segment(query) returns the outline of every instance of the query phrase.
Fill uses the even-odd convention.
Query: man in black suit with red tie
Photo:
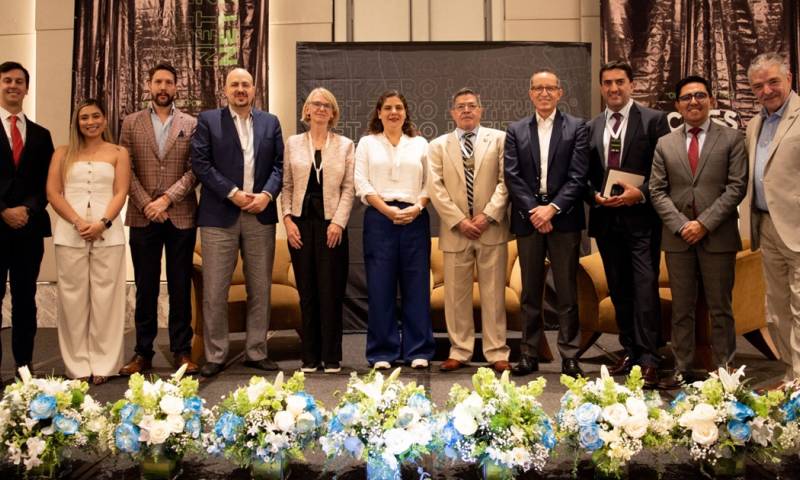
[[[649,181],[654,151],[658,139],[669,132],[666,113],[647,108],[634,102],[631,96],[634,86],[631,65],[620,61],[612,61],[602,66],[600,72],[601,94],[608,108],[587,124],[589,128],[589,184],[587,200],[590,206],[589,235],[595,238],[603,263],[620,333],[619,337],[626,354],[609,371],[614,375],[627,374],[633,365],[641,365],[646,388],[657,387],[661,322],[658,289],[660,253],[661,223],[650,202]],[[621,168],[644,176],[643,185],[619,184],[619,194],[604,197],[600,194],[608,168]]]
[[[4,128],[0,139],[0,250],[0,303],[5,296],[7,278],[9,279],[12,298],[12,350],[17,367],[26,366],[30,367],[37,324],[35,296],[37,279],[44,251],[44,238],[51,235],[50,219],[45,209],[47,202],[45,187],[49,165],[54,149],[49,131],[28,119],[22,111],[23,101],[28,91],[30,77],[28,71],[17,62],[0,63],[0,120]],[[0,346],[0,360],[2,360],[2,351]]]

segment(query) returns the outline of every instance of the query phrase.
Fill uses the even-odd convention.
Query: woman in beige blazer
[[[349,250],[346,228],[350,215],[354,193],[354,148],[352,140],[332,132],[339,118],[339,107],[334,95],[325,88],[315,88],[308,96],[303,106],[301,120],[309,127],[308,132],[288,137],[284,154],[284,170],[281,203],[284,222],[301,303],[303,340],[302,372],[315,372],[322,366],[327,374],[341,371],[342,344],[342,306],[348,274]]]

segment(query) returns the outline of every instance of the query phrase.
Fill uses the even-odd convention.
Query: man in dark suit
[[[255,91],[252,75],[243,68],[235,68],[226,76],[225,91],[229,107],[202,112],[199,116],[196,131],[192,139],[191,158],[193,171],[203,186],[198,209],[197,224],[200,228],[203,260],[203,298],[206,363],[199,373],[205,377],[214,376],[222,370],[228,353],[228,292],[240,249],[246,279],[247,311],[246,366],[263,370],[278,370],[278,365],[267,357],[266,337],[269,324],[271,277],[274,255],[277,214],[275,202],[282,186],[282,169],[284,146],[278,117],[252,107]]]
[[[748,160],[742,132],[712,122],[708,114],[714,105],[708,80],[697,76],[690,76],[679,81],[676,87],[676,108],[684,119],[684,127],[661,138],[656,147],[649,186],[653,205],[663,222],[662,248],[665,252],[672,296],[672,349],[675,357],[676,371],[672,379],[662,381],[661,388],[678,388],[682,386],[695,352],[695,317],[699,277],[708,306],[711,325],[712,356],[716,367],[727,367],[734,357],[736,341],[732,304],[736,255],[742,246],[738,228],[738,207],[747,192]]]
[[[641,365],[646,388],[657,387],[661,322],[658,286],[661,228],[659,219],[649,201],[650,195],[648,186],[654,149],[659,138],[670,131],[665,113],[638,105],[631,97],[634,87],[632,69],[628,63],[613,61],[602,66],[600,73],[601,93],[607,106],[606,110],[588,123],[589,137],[589,186],[586,197],[590,207],[588,235],[595,238],[602,259],[612,301],[615,309],[620,341],[626,353],[609,371],[614,375],[626,375],[634,364]],[[608,168],[621,168],[643,176],[645,182],[641,185],[619,184],[620,193],[607,198],[600,195]]]
[[[6,279],[9,278],[12,297],[12,348],[17,368],[31,365],[35,335],[37,328],[37,312],[35,300],[36,284],[44,251],[44,238],[52,235],[49,216],[45,209],[47,202],[45,187],[49,165],[54,149],[49,131],[28,119],[22,111],[23,101],[28,91],[30,77],[28,71],[17,62],[0,63],[0,119],[4,128],[0,139],[0,242],[0,305],[4,297],[6,289]],[[0,361],[2,358],[2,348],[0,344]]]
[[[585,224],[582,198],[587,174],[587,134],[584,121],[559,111],[556,107],[563,93],[557,74],[549,70],[539,70],[532,75],[529,96],[535,108],[534,114],[510,125],[507,130],[504,153],[504,178],[511,202],[511,231],[516,235],[522,273],[521,307],[523,316],[523,328],[520,360],[511,371],[516,375],[526,375],[538,370],[537,348],[543,331],[542,305],[545,282],[545,256],[549,256],[556,290],[559,327],[558,347],[562,358],[562,373],[573,376],[582,375],[577,356],[579,345],[579,320],[576,282],[581,232]]]

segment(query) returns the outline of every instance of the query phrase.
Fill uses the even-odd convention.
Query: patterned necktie
[[[474,163],[472,159],[474,151],[473,138],[476,135],[472,132],[466,132],[462,137],[461,151],[464,164],[465,180],[466,185],[467,201],[470,217],[473,213],[473,186],[474,174],[473,167]]]
[[[620,149],[612,148],[611,144],[613,140],[613,135],[609,142],[609,148],[607,154],[607,164],[609,168],[620,168]],[[612,117],[615,121],[612,127],[612,134],[616,135],[620,127],[623,118],[622,114],[618,112],[613,112]]]
[[[18,119],[16,115],[11,115],[9,118],[11,127],[12,151],[13,158],[15,167],[18,167],[21,155],[23,148],[23,143],[21,134],[17,126]]]
[[[699,143],[698,134],[703,130],[698,127],[694,127],[689,130],[689,133],[693,135],[690,141],[688,152],[688,157],[691,170],[693,175],[695,176],[699,160]]]

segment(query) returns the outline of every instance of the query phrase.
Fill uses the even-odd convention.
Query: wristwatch
[[[112,225],[112,221],[104,217],[100,219],[100,222],[103,223],[106,229],[110,229]]]

